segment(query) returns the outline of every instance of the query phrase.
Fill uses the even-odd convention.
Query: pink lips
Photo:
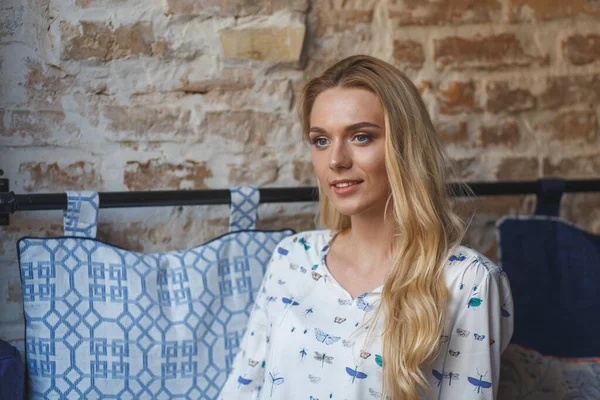
[[[339,195],[343,195],[352,193],[358,190],[359,187],[362,182],[359,181],[358,183],[345,187],[343,187],[339,188],[334,185],[336,184],[332,184],[333,191],[337,194]],[[347,182],[352,182],[350,181],[333,181],[338,183]]]

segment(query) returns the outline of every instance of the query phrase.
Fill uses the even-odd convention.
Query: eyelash
[[[368,134],[357,134],[359,135],[355,135],[354,138],[359,137],[364,137],[368,140],[366,140],[358,143],[360,144],[364,144],[369,142],[372,140],[372,136]],[[326,138],[318,137],[311,140],[311,144],[318,148],[324,147],[322,146],[318,146],[318,141]]]

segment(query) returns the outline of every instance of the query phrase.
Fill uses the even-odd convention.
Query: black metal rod
[[[209,205],[230,204],[230,189],[215,189],[213,190],[185,190],[118,192],[99,192],[100,208],[153,207],[166,206]],[[13,213],[17,211],[49,210],[66,209],[67,205],[67,198],[65,193],[31,194],[16,194],[12,191],[7,193],[0,193],[0,213]],[[472,182],[467,184],[476,196],[493,196],[538,194],[540,189],[540,180],[535,181],[491,182]],[[316,187],[295,187],[291,188],[260,188],[260,203],[310,202],[318,200],[318,191]],[[582,192],[600,192],[600,179],[598,180],[565,180],[565,193]],[[457,188],[457,184],[449,184],[452,194]]]

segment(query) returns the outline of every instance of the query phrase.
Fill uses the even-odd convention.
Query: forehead
[[[336,87],[327,90],[318,95],[314,103],[311,111],[310,122],[311,127],[317,126],[323,129],[347,126],[359,122],[370,122],[375,123],[382,127],[384,123],[384,116],[383,107],[377,96],[368,90],[357,88],[344,88]]]

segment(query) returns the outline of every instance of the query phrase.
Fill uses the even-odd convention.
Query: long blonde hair
[[[381,302],[374,316],[377,319],[382,311],[385,317],[382,335],[383,393],[394,399],[411,400],[430,390],[425,375],[438,353],[444,323],[448,292],[444,277],[444,266],[451,250],[462,242],[466,224],[452,208],[447,182],[448,174],[456,170],[448,159],[418,91],[408,77],[390,64],[370,56],[358,55],[340,61],[306,84],[298,100],[298,112],[303,131],[303,139],[309,142],[310,116],[316,97],[325,90],[336,87],[365,89],[378,96],[383,106],[385,122],[385,163],[391,191],[386,208],[391,202],[396,231],[392,244],[392,266],[384,283]],[[320,223],[323,228],[341,231],[351,228],[351,218],[337,211],[319,186]],[[456,186],[461,195],[469,192],[469,187],[463,184]]]

